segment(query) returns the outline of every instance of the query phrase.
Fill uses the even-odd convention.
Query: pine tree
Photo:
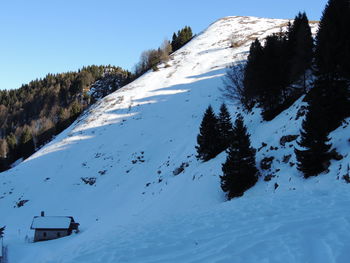
[[[178,37],[176,33],[174,32],[173,34],[171,44],[173,52],[174,51],[178,48]]]
[[[18,159],[19,157],[18,152],[18,148],[17,150],[18,145],[16,136],[12,133],[10,133],[6,138],[7,143],[8,145],[9,151],[8,155],[9,157],[9,161],[10,163]]]
[[[249,53],[246,66],[244,72],[244,76],[243,83],[245,91],[244,93],[246,97],[246,101],[251,101],[251,108],[252,108],[257,98],[259,84],[262,77],[261,70],[262,72],[262,63],[263,49],[259,40],[260,39],[256,39],[250,46]]]
[[[287,33],[281,30],[279,33],[268,36],[263,47],[258,40],[255,40],[250,47],[250,51],[244,73],[244,92],[240,92],[247,97],[242,101],[248,101],[244,104],[251,105],[258,104],[262,109],[262,115],[264,120],[271,120],[285,109],[289,107],[301,94],[301,89],[294,89],[289,85],[303,77],[305,87],[305,73],[307,69],[311,67],[313,45],[313,41],[310,28],[307,17],[305,13],[299,13],[292,25],[289,23]]]
[[[314,89],[323,89],[317,93],[322,93],[327,99],[325,106],[328,110],[323,117],[330,123],[326,124],[329,127],[328,132],[332,131],[340,125],[343,119],[350,116],[350,96],[349,92],[350,72],[350,34],[347,32],[350,24],[350,3],[346,0],[329,0],[323,13],[316,38],[315,65],[315,73],[317,80]]]
[[[187,26],[185,26],[185,27],[178,31],[176,35],[176,33],[173,34],[171,45],[172,45],[172,51],[175,51],[179,49],[187,43],[193,38],[193,35],[191,27]]]
[[[232,139],[232,135],[233,129],[231,121],[231,118],[227,108],[225,104],[223,103],[220,108],[220,111],[218,121],[218,125],[220,136],[220,141],[221,151],[222,151],[226,150],[229,146]]]
[[[202,122],[200,126],[200,132],[198,136],[197,135],[197,140],[198,146],[196,146],[197,152],[198,153],[196,157],[204,161],[208,161],[216,156],[221,152],[220,141],[220,135],[218,127],[218,120],[213,111],[212,107],[209,105],[207,109],[204,114]]]
[[[246,190],[254,186],[257,181],[258,177],[258,171],[256,167],[255,160],[255,150],[251,147],[250,140],[250,135],[248,134],[241,115],[239,115],[235,121],[235,125],[233,129],[233,138],[230,146],[227,151],[227,157],[226,161],[222,166],[223,175],[221,177],[221,187],[223,191],[227,193],[227,197],[229,200],[235,197],[242,196]]]
[[[290,71],[288,80],[290,84],[298,80],[302,75],[303,84],[305,90],[306,80],[306,75],[305,77],[306,70],[311,68],[311,64],[313,55],[313,41],[312,34],[308,19],[306,13],[299,13],[295,18],[293,24],[289,27],[288,32],[288,48],[289,56],[288,60]]]
[[[350,2],[347,0],[329,0],[326,6],[321,19],[318,32],[316,38],[316,44],[315,59],[317,67],[317,74],[330,74],[332,78],[341,76],[342,77],[350,78],[350,52],[349,48],[350,44],[350,36],[349,32],[350,18]]]
[[[287,57],[286,48],[287,41],[285,35],[281,33],[282,34],[275,34],[267,37],[263,50],[262,65],[261,76],[260,78],[259,89],[257,90],[259,103],[262,109],[262,113],[263,119],[268,121],[273,119],[277,115],[284,109],[284,104],[286,100],[285,91],[288,81],[288,67],[285,62]]]
[[[301,139],[298,144],[302,149],[295,149],[295,152],[298,163],[298,169],[303,173],[305,178],[312,176],[316,176],[322,172],[326,171],[329,165],[330,156],[329,151],[332,145],[328,144],[329,140],[328,135],[327,119],[323,117],[327,114],[327,98],[325,94],[321,92],[324,88],[320,87],[315,88],[309,103],[308,112],[305,119],[302,124]],[[322,85],[322,83],[317,83],[317,85]]]
[[[21,157],[25,158],[29,157],[33,152],[34,154],[35,148],[32,133],[28,127],[25,127],[19,141],[20,145],[20,147]]]
[[[253,107],[257,100],[258,94],[259,86],[261,82],[263,66],[262,61],[263,52],[263,48],[259,40],[257,39],[251,44],[246,66],[244,72],[244,77],[243,81],[244,89],[244,93],[243,93],[246,98],[244,100],[248,102],[246,104],[250,107],[246,109],[249,110]]]

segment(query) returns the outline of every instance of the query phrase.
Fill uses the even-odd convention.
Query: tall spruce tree
[[[264,119],[268,121],[271,120],[281,112],[284,108],[284,102],[286,101],[285,92],[288,82],[288,66],[285,62],[287,58],[287,50],[286,48],[287,42],[285,34],[281,33],[282,34],[275,34],[267,37],[263,50],[263,60],[262,62],[264,66],[261,75],[261,80],[258,92],[259,104],[262,109],[262,115]]]
[[[303,172],[305,178],[318,175],[320,173],[326,171],[329,165],[330,156],[329,151],[331,147],[328,137],[329,132],[335,129],[341,124],[342,120],[350,115],[349,94],[350,66],[350,59],[349,52],[350,40],[348,32],[348,28],[350,24],[350,3],[346,0],[329,0],[323,13],[316,38],[315,61],[315,68],[314,72],[316,77],[313,88],[308,95],[307,98],[309,105],[309,110],[303,123],[303,128],[301,140],[298,145],[304,149],[296,149],[295,151],[298,162],[298,169]]]
[[[326,6],[321,19],[318,32],[316,38],[315,63],[315,74],[317,79],[314,90],[322,88],[322,91],[313,91],[319,93],[323,93],[328,99],[326,105],[328,110],[323,117],[327,119],[329,123],[327,125],[331,131],[338,127],[345,118],[350,116],[350,96],[349,92],[350,72],[350,36],[349,32],[350,18],[350,3],[346,0],[330,0]]]
[[[218,119],[218,126],[220,137],[220,143],[221,149],[219,150],[223,151],[226,150],[229,146],[232,139],[233,128],[232,126],[230,114],[227,109],[226,104],[223,103],[220,108],[220,111]]]
[[[311,65],[313,56],[313,39],[311,30],[307,16],[305,12],[303,13],[299,13],[295,18],[292,25],[289,27],[288,34],[288,48],[289,56],[288,60],[289,66],[289,83],[292,83],[298,80],[302,77],[304,89],[306,85],[306,76],[305,74],[308,69],[311,69]]]
[[[317,175],[327,170],[329,165],[330,157],[329,151],[332,146],[327,142],[329,141],[328,134],[327,119],[323,117],[327,114],[327,96],[321,91],[325,89],[320,86],[320,87],[316,87],[309,102],[308,111],[305,119],[302,124],[301,138],[298,144],[301,148],[300,149],[296,148],[295,152],[298,163],[298,169],[303,173],[305,178]],[[317,85],[322,85],[322,83],[318,83]]]
[[[250,137],[244,124],[243,119],[241,115],[239,115],[236,120],[233,130],[233,135],[232,140],[230,146],[227,151],[227,157],[226,162],[222,165],[222,169],[223,175],[219,178],[221,178],[221,187],[223,191],[227,193],[227,197],[229,200],[235,197],[242,196],[246,190],[254,186],[257,181],[258,177],[258,171],[256,167],[255,160],[255,150],[251,146],[250,141]]]
[[[350,78],[350,49],[349,51],[350,41],[349,27],[350,23],[350,2],[347,0],[329,0],[326,6],[321,19],[318,32],[316,38],[316,44],[315,59],[317,67],[317,74],[330,74],[332,78],[340,76]]]
[[[218,125],[218,120],[216,116],[213,111],[212,107],[209,105],[204,114],[202,122],[200,126],[200,132],[198,136],[197,135],[197,140],[198,146],[196,146],[197,152],[198,153],[196,157],[204,161],[208,161],[218,155],[221,151],[220,143],[221,143],[219,130]]]
[[[244,77],[243,81],[244,89],[243,95],[247,98],[243,99],[247,102],[247,110],[251,110],[254,106],[257,100],[258,94],[258,88],[261,82],[262,77],[263,65],[262,59],[263,53],[263,48],[259,40],[257,39],[251,44],[250,48],[246,66],[244,72]]]

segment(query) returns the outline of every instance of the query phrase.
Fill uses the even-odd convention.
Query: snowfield
[[[299,135],[302,119],[302,98],[270,122],[263,122],[257,109],[244,117],[250,133],[253,146],[257,149],[257,166],[265,158],[270,158],[269,167],[262,171],[257,185],[245,193],[243,197],[227,202],[220,186],[221,165],[225,159],[225,152],[207,163],[197,162],[195,148],[197,135],[204,111],[210,103],[216,112],[224,100],[219,89],[223,84],[224,69],[231,64],[245,59],[251,42],[257,37],[261,39],[285,26],[288,21],[250,17],[227,17],[217,21],[174,54],[167,66],[161,64],[158,72],[150,72],[95,104],[76,122],[35,154],[9,171],[0,174],[0,226],[6,225],[4,244],[8,247],[8,263],[27,263],[148,262],[277,262],[350,262],[350,187],[341,177],[349,172],[349,141],[350,127],[346,123],[331,134],[333,146],[345,157],[339,161],[333,161],[329,173],[305,181],[296,169],[294,151],[296,140],[286,141],[286,135]],[[32,220],[41,211],[53,216],[72,216],[80,225],[80,233],[52,241],[30,243],[34,233],[30,228]],[[240,47],[230,48],[229,38],[233,34],[239,39]],[[233,117],[240,111],[238,105],[228,104]],[[312,24],[314,33],[318,24]]]

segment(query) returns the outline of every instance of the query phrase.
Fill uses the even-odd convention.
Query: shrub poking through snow
[[[187,167],[190,165],[186,162],[183,162],[182,164],[173,171],[173,175],[176,176],[183,172],[185,169],[185,167]]]
[[[228,200],[233,199],[231,198],[242,196],[246,190],[254,186],[257,181],[258,177],[258,171],[256,167],[255,160],[255,149],[252,148],[250,142],[250,136],[247,132],[247,129],[244,125],[243,119],[241,115],[238,115],[233,130],[233,134],[231,144],[227,151],[227,157],[226,161],[222,166],[223,175],[221,177],[221,187],[223,191],[227,193]]]
[[[28,202],[30,200],[20,200],[16,203],[16,207],[18,208],[24,206],[24,204]]]
[[[287,136],[282,136],[280,140],[280,145],[284,147],[285,147],[286,143],[289,143],[295,140],[300,136],[298,135],[285,135]]]
[[[260,164],[260,168],[264,170],[268,170],[271,169],[272,163],[274,159],[274,157],[272,156],[270,157],[266,157],[261,160]]]
[[[96,178],[94,177],[81,177],[81,179],[85,184],[94,185],[96,182]]]

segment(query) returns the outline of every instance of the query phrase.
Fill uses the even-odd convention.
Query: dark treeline
[[[264,120],[271,120],[281,112],[290,106],[305,90],[306,70],[310,69],[311,65],[313,50],[313,41],[311,31],[307,17],[305,13],[299,13],[295,18],[293,23],[288,25],[286,32],[281,32],[267,37],[263,46],[257,38],[251,46],[250,51],[245,69],[243,82],[245,99],[246,103],[245,107],[249,110],[256,105],[261,107]],[[302,85],[291,85],[298,83]]]
[[[303,173],[305,178],[317,175],[327,170],[330,164],[330,160],[336,156],[328,137],[329,133],[340,126],[345,118],[350,117],[350,96],[349,92],[350,84],[350,37],[348,28],[350,24],[350,2],[346,0],[329,0],[323,13],[316,38],[315,59],[314,67],[313,71],[316,78],[310,91],[305,98],[308,103],[308,111],[305,119],[302,124],[301,139],[299,143],[300,148],[296,149],[295,151],[298,162],[298,169]]]
[[[0,90],[0,169],[4,170],[8,168],[10,164],[21,157],[26,158],[32,154],[39,147],[52,139],[52,137],[68,127],[91,103],[97,99],[96,96],[92,96],[89,91],[92,85],[98,80],[102,81],[109,80],[111,85],[105,86],[106,91],[99,93],[101,97],[117,89],[131,80],[133,76],[128,72],[118,67],[106,66],[87,66],[76,72],[70,72],[58,74],[48,74],[45,78],[36,80],[24,85],[18,89],[10,90]]]
[[[329,0],[324,10],[319,26],[315,43],[313,40],[308,20],[305,13],[299,13],[293,22],[287,26],[287,30],[267,37],[263,45],[258,39],[252,43],[247,62],[245,66],[233,66],[228,70],[225,94],[229,97],[238,100],[246,111],[250,111],[253,107],[258,106],[262,111],[262,116],[265,121],[271,120],[293,103],[302,95],[306,95],[304,100],[308,103],[307,113],[302,124],[301,135],[295,154],[298,161],[298,168],[306,178],[317,175],[328,170],[331,158],[339,158],[329,141],[329,133],[339,127],[346,117],[350,117],[350,35],[348,31],[350,23],[350,2],[346,0]]]
[[[174,31],[172,38],[171,44],[172,48],[173,53],[189,42],[193,37],[193,35],[191,27],[187,26],[184,27],[184,28],[180,30],[176,33]]]
[[[251,45],[246,65],[234,65],[228,69],[225,84],[224,94],[227,98],[240,103],[247,112],[251,111],[256,106],[261,108],[263,119],[269,122],[303,95],[305,100],[308,104],[306,115],[302,123],[301,134],[298,145],[295,149],[298,170],[302,172],[305,179],[328,171],[331,159],[338,160],[344,158],[331,146],[329,134],[343,124],[344,119],[350,117],[350,36],[348,29],[350,22],[350,2],[346,0],[329,0],[324,10],[314,44],[308,19],[305,13],[299,13],[293,22],[288,24],[286,31],[268,36],[263,45],[257,38]],[[226,162],[222,164],[221,187],[229,199],[243,195],[245,191],[254,185],[258,179],[258,170],[255,164],[255,150],[251,147],[249,135],[243,121],[242,116],[238,115],[235,125],[231,125],[230,116],[224,104],[217,117],[210,106],[205,111],[197,139],[197,157],[203,161],[209,161],[226,149]]]

